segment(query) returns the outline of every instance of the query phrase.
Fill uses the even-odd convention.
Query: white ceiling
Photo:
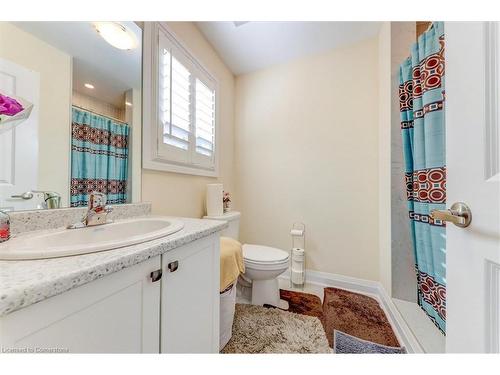
[[[196,22],[198,27],[213,46],[227,65],[235,75],[244,74],[301,57],[321,52],[377,36],[381,22],[253,22],[239,23],[239,27],[233,22]]]
[[[141,62],[142,30],[133,22],[126,21],[121,23],[135,33],[138,41],[138,48],[129,51],[117,49],[106,42],[95,30],[91,22],[15,22],[15,25],[68,54],[73,57],[73,90],[89,95],[120,107],[124,107],[124,92],[132,88],[141,88]],[[95,85],[95,89],[91,90],[84,87],[85,82]]]

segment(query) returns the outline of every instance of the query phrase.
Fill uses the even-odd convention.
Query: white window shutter
[[[215,172],[216,148],[216,87],[215,80],[184,50],[160,30],[159,39],[158,68],[158,117],[157,140],[157,156],[161,161],[203,169]]]
[[[195,143],[193,160],[195,164],[198,164],[207,167],[213,166],[213,163],[215,151],[215,90],[211,88],[197,77],[195,83]]]

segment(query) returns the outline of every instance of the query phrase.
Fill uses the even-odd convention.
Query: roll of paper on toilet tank
[[[207,216],[223,216],[223,184],[207,184],[206,199],[206,204]]]

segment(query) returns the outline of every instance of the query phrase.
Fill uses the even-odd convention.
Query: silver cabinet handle
[[[174,261],[169,263],[168,264],[167,266],[170,272],[174,272],[178,269],[178,265],[179,265],[178,261]]]
[[[33,194],[30,190],[29,192],[25,192],[21,194],[16,195],[12,195],[11,198],[16,198],[25,200],[29,200],[33,198],[34,195]]]
[[[162,270],[160,269],[157,270],[150,273],[150,277],[152,281],[152,282],[156,282],[160,280],[162,277]]]
[[[451,222],[457,226],[463,228],[469,226],[472,220],[472,214],[470,209],[465,203],[461,202],[456,202],[449,209],[443,210],[431,210],[430,216],[434,219]]]

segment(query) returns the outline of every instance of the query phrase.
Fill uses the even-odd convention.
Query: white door
[[[39,74],[15,63],[0,58],[0,92],[8,96],[22,97],[34,105],[33,109],[29,118],[14,129],[0,134],[0,210],[19,210],[36,208],[39,203],[39,195],[34,195],[34,199],[11,198],[37,188],[38,158],[38,125],[39,91],[40,82]]]
[[[446,117],[447,201],[449,205],[459,201],[465,202],[471,209],[472,221],[469,227],[463,229],[447,222],[447,325],[446,352],[499,352],[500,321],[500,166],[499,151],[500,147],[499,104],[500,97],[488,88],[500,89],[500,77],[499,54],[500,48],[497,25],[486,23],[446,22],[445,26],[446,44]],[[487,68],[492,61],[497,70]],[[488,38],[490,29],[496,37]]]

